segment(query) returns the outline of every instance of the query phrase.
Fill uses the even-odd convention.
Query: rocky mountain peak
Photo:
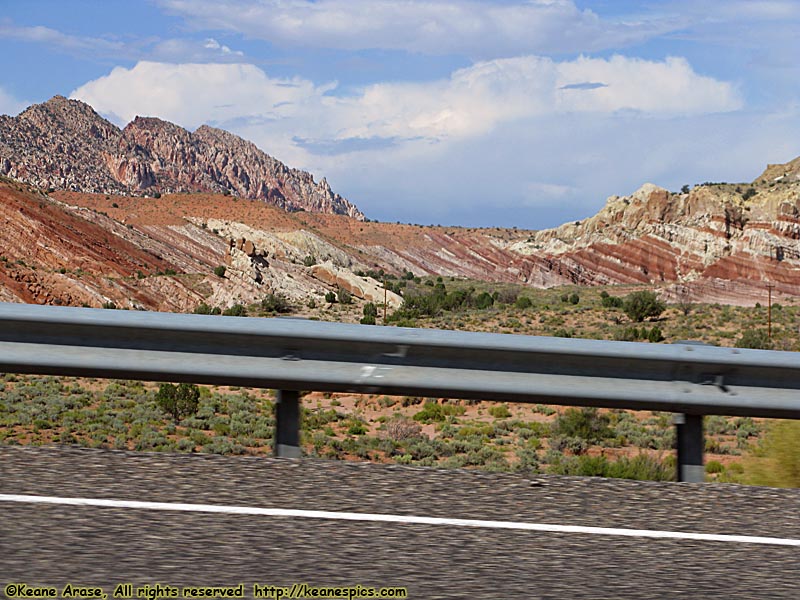
[[[204,125],[193,133],[177,125],[155,117],[138,116],[121,130],[98,114],[87,103],[56,96],[42,104],[32,106],[16,117],[0,117],[0,173],[45,188],[108,194],[137,195],[176,192],[203,192],[231,194],[245,198],[264,201],[288,210],[343,214],[363,221],[364,216],[358,208],[330,189],[327,181],[316,183],[312,175],[304,171],[290,168],[257,148],[254,144],[225,131]]]

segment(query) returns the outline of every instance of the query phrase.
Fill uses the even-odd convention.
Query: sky
[[[121,127],[137,115],[161,117],[193,131],[204,123],[236,133],[292,167],[306,169],[361,208],[370,219],[408,223],[541,229],[593,215],[611,195],[628,195],[648,181],[671,190],[706,181],[750,181],[769,163],[784,163],[800,155],[800,0],[593,0],[1,0],[0,49],[5,60],[0,77],[0,113],[11,115],[58,94],[84,101]]]

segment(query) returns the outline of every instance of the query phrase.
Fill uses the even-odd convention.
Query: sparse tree
[[[341,304],[351,304],[353,300],[352,299],[352,294],[346,289],[342,287],[339,287],[338,294],[338,299]]]
[[[630,319],[637,322],[641,322],[646,318],[658,317],[666,309],[666,305],[658,299],[655,293],[651,291],[638,291],[630,294],[626,297],[623,306],[623,310]]]
[[[684,316],[688,316],[691,312],[693,307],[693,303],[691,301],[691,297],[690,292],[688,287],[682,286],[677,293],[677,306]]]
[[[198,386],[192,384],[182,383],[177,386],[167,383],[160,385],[159,389],[156,395],[156,401],[161,409],[172,417],[177,424],[182,419],[196,413],[199,405],[199,398],[200,394]]]

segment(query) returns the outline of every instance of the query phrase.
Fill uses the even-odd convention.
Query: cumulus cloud
[[[656,20],[612,21],[602,19],[592,11],[579,9],[572,0],[517,0],[497,2],[470,0],[306,0],[159,0],[160,5],[173,14],[181,16],[200,29],[234,31],[273,43],[333,48],[349,50],[380,48],[435,54],[461,53],[483,58],[529,53],[589,52],[637,43],[678,27],[682,21],[676,18],[660,18]]]
[[[86,101],[101,112],[113,113],[127,123],[137,115],[158,116],[192,129],[206,122],[223,122],[252,116],[265,121],[277,120],[298,114],[296,105],[319,104],[319,98],[330,86],[318,86],[311,82],[300,78],[270,78],[258,67],[248,64],[179,64],[142,61],[132,68],[116,67],[108,75],[88,83],[75,90],[71,96]]]
[[[75,90],[72,95],[89,103],[102,112],[113,113],[128,121],[138,114],[157,115],[191,128],[206,122],[255,122],[304,140],[333,140],[390,138],[443,140],[485,134],[500,123],[542,115],[581,112],[608,113],[623,110],[659,115],[721,112],[739,109],[742,103],[733,85],[696,74],[685,60],[671,57],[663,61],[648,61],[617,56],[607,59],[581,57],[572,61],[558,62],[548,58],[531,56],[480,62],[452,73],[449,78],[430,82],[375,83],[350,96],[327,95],[336,87],[335,81],[318,85],[304,78],[272,78],[257,66],[246,64],[176,64],[141,62],[131,69],[117,67],[110,73]]]

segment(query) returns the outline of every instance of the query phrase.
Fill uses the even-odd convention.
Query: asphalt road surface
[[[0,595],[15,592],[8,584],[57,587],[59,599],[65,585],[100,586],[110,599],[116,584],[188,586],[233,586],[243,583],[246,597],[253,597],[253,585],[405,587],[409,598],[531,599],[536,598],[800,598],[800,546],[790,545],[800,539],[800,491],[727,485],[658,483],[600,479],[498,474],[462,470],[452,471],[332,461],[142,453],[66,448],[0,448],[0,517]],[[315,519],[303,514],[243,514],[135,507],[79,506],[10,500],[11,495],[93,499],[404,516],[411,522],[344,520],[334,514]],[[459,519],[613,529],[563,532],[412,522],[418,517]],[[777,543],[750,543],[736,540],[670,539],[621,535],[613,528],[775,538]]]

